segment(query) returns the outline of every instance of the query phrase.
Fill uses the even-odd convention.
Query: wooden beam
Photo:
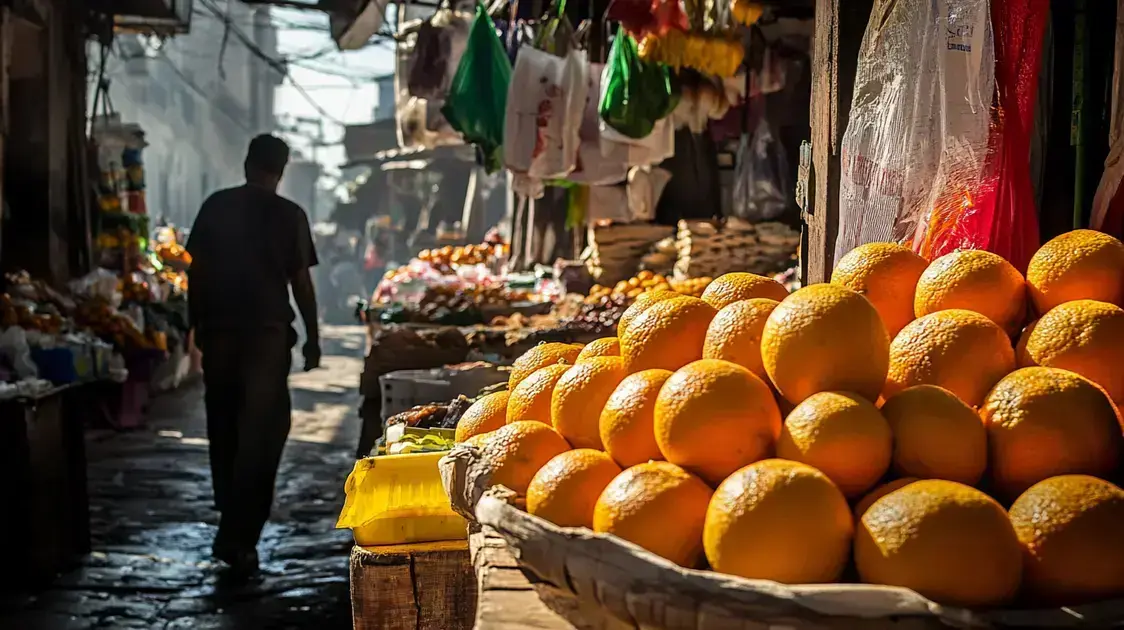
[[[833,266],[835,241],[838,233],[840,166],[839,152],[841,139],[848,123],[859,49],[874,0],[817,0],[815,12],[815,33],[813,41],[811,116],[813,197],[808,199],[809,207],[803,212],[805,236],[802,240],[802,280],[805,285],[829,280]]]

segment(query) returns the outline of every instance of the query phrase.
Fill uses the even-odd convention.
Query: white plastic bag
[[[409,82],[411,67],[415,62],[414,55],[418,34],[414,32],[399,39],[397,46],[395,80],[395,114],[398,145],[402,148],[413,148],[430,149],[440,146],[463,145],[463,137],[451,127],[440,111],[444,103],[443,98],[428,99],[419,97],[411,93]],[[447,62],[454,70],[463,53],[464,41],[458,42],[459,35],[450,39]],[[444,66],[437,66],[435,71],[442,74],[438,82],[446,93],[453,74]],[[465,20],[450,13],[444,20],[453,20],[456,25]],[[437,22],[437,15],[432,21]]]
[[[0,353],[13,368],[16,374],[21,380],[38,378],[38,369],[31,356],[29,344],[26,331],[22,328],[17,326],[10,326],[0,334]]]
[[[656,122],[650,135],[641,139],[637,139],[626,136],[614,130],[602,121],[600,125],[602,154],[608,156],[622,150],[626,152],[626,163],[629,167],[655,165],[673,156],[675,152],[675,130],[670,118],[665,118]]]
[[[629,145],[615,143],[609,146],[608,154],[602,152],[601,118],[598,109],[603,64],[591,64],[588,79],[590,85],[579,131],[580,142],[575,167],[567,178],[573,182],[599,186],[616,184],[625,180],[629,170]]]
[[[859,244],[878,241],[911,242],[918,229],[923,229],[939,196],[955,191],[969,203],[981,176],[987,152],[991,106],[994,89],[994,50],[988,0],[876,0],[861,46],[849,123],[842,141],[839,232],[835,249],[836,261]]]
[[[579,130],[589,90],[589,65],[584,51],[573,49],[563,58],[528,46],[523,46],[519,51],[513,71],[506,106],[504,157],[505,167],[516,173],[523,173],[532,178],[543,179],[564,178],[575,168],[579,143]]]

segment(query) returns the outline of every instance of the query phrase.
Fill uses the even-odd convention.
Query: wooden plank
[[[478,583],[478,597],[475,630],[573,630],[573,626],[544,603],[534,585],[522,570],[503,539],[477,531],[469,535],[469,545]]]
[[[466,540],[440,543],[427,543],[381,547],[353,548],[350,565],[353,624],[354,630],[470,630],[475,617],[476,579],[473,573]]]
[[[813,47],[811,115],[813,198],[808,200],[812,206],[803,212],[806,239],[802,239],[802,280],[805,285],[828,281],[834,264],[834,250],[839,218],[840,143],[848,122],[859,49],[874,0],[816,0]]]

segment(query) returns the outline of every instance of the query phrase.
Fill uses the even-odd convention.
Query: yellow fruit
[[[880,480],[890,465],[892,449],[892,437],[889,426],[877,408],[867,400],[849,392],[822,392],[810,396],[795,407],[785,420],[777,445],[776,452],[778,457],[807,464],[823,472],[849,498],[861,496]]]
[[[1051,367],[1072,371],[1103,387],[1117,404],[1124,403],[1124,309],[1109,303],[1090,300],[1078,300],[1059,305],[1042,316],[1033,326],[1029,326],[1020,341],[1020,365]]]
[[[740,468],[770,455],[781,427],[780,413],[767,385],[745,368],[725,361],[705,359],[691,363],[673,374],[658,392],[654,414],[654,426],[656,442],[667,461],[677,464],[715,485]]]
[[[503,426],[506,421],[506,415],[509,392],[501,391],[479,398],[464,413],[457,423],[455,437],[455,442],[464,442],[473,436],[493,431]]]
[[[620,355],[619,348],[619,343],[617,337],[608,337],[595,340],[586,345],[579,354],[576,360],[579,363],[592,358],[599,357],[617,357]]]
[[[495,485],[503,485],[520,494],[525,494],[529,484],[534,476],[549,460],[563,452],[570,450],[570,446],[563,437],[548,425],[534,421],[521,421],[506,425],[494,431],[484,448],[482,455],[490,463],[491,473],[490,484]]]
[[[915,316],[920,317],[948,309],[964,309],[979,313],[989,318],[1010,335],[1020,330],[1026,318],[1026,284],[1022,276],[1008,261],[996,254],[980,250],[965,250],[947,254],[933,261],[919,279],[915,294]]]
[[[507,407],[506,421],[508,424],[519,421],[538,421],[552,426],[551,411],[551,403],[553,391],[556,384],[562,376],[571,366],[564,364],[556,364],[544,367],[536,371],[522,381],[510,394]]]
[[[1001,380],[989,394],[980,410],[988,434],[990,472],[996,490],[1006,497],[1013,497],[1042,480],[1061,474],[1086,474],[1104,476],[1112,472],[1118,463],[1122,444],[1121,430],[1115,409],[1104,391],[1086,379],[1071,372],[1053,368],[1031,367],[1017,370]]]
[[[761,339],[763,330],[768,317],[780,302],[765,298],[757,298],[749,300],[734,302],[720,310],[709,325],[703,347],[703,359],[721,359],[742,365],[763,380],[769,380],[761,356]]]
[[[618,339],[622,337],[624,332],[630,323],[651,306],[662,301],[679,297],[683,297],[678,293],[670,290],[655,290],[643,293],[624,311],[618,321],[617,327],[618,335]]]
[[[705,516],[712,491],[702,480],[679,467],[667,462],[648,462],[627,469],[610,482],[598,499],[595,507],[593,527],[595,532],[611,534],[637,545],[678,565],[690,568],[697,566],[702,555],[702,539]]]
[[[788,584],[827,583],[838,579],[849,559],[854,528],[851,512],[844,497],[828,477],[811,466],[781,459],[767,459],[742,468],[721,483],[711,499],[707,510],[703,540],[706,556],[714,571],[754,579],[766,579]]]
[[[573,364],[582,350],[582,346],[575,344],[553,343],[545,343],[532,348],[517,359],[511,367],[508,386],[509,390],[514,390],[521,381],[543,367],[560,363]]]
[[[1011,505],[1010,518],[1024,551],[1024,588],[1036,601],[1054,605],[1067,606],[1118,598],[1124,595],[1124,517],[1124,491],[1112,483],[1087,475],[1064,475],[1041,481],[1030,488]]]
[[[628,374],[650,369],[676,370],[691,362],[702,358],[702,348],[708,327],[716,312],[712,307],[696,298],[682,296],[655,303],[638,315],[624,330],[620,337],[621,353]]]
[[[603,450],[599,428],[599,419],[606,402],[626,375],[619,357],[596,357],[571,367],[561,377],[555,385],[551,401],[551,417],[554,428],[576,448],[589,448]]]
[[[673,372],[666,370],[645,370],[625,377],[607,401],[600,415],[599,428],[601,439],[606,451],[621,466],[628,467],[649,461],[663,459],[654,435],[654,413],[657,395]]]
[[[977,413],[948,390],[932,385],[920,385],[905,389],[886,400],[880,410],[891,428],[894,443],[892,464],[896,473],[901,476],[954,481],[973,486],[982,478],[987,466],[987,432]]]
[[[594,509],[598,498],[607,485],[621,472],[621,468],[605,453],[591,449],[578,449],[562,453],[554,457],[535,474],[527,489],[527,512],[563,527],[583,527],[592,528]]]
[[[774,279],[747,272],[736,272],[723,275],[713,280],[702,293],[701,299],[719,311],[735,302],[759,298],[764,298],[776,301],[784,300],[789,294],[785,287]]]
[[[948,390],[970,406],[979,406],[992,386],[1015,368],[1015,356],[1009,338],[996,324],[981,314],[965,310],[944,310],[921,317],[905,327],[890,345],[890,368],[882,395],[887,399],[906,388],[925,384],[938,386]]]
[[[920,480],[913,477],[904,477],[886,483],[876,487],[867,494],[855,504],[854,512],[854,516],[856,520],[860,519],[865,513],[876,501],[889,494],[914,482]]]
[[[831,284],[816,284],[797,290],[777,306],[769,317],[762,334],[761,346],[763,363],[772,382],[783,396],[795,404],[816,393],[826,391],[851,391],[870,400],[877,398],[886,380],[889,338],[877,312],[868,300],[851,290]]]
[[[942,480],[921,480],[907,485],[879,499],[862,515],[855,536],[854,558],[862,582],[909,588],[940,604],[967,607],[995,607],[1013,600],[1019,587],[1022,568],[1022,555],[1018,540],[1003,508],[994,500],[978,490],[959,483]]]
[[[1088,299],[1124,306],[1124,243],[1109,235],[1097,231],[1081,229],[1062,234],[1043,245],[1031,259],[1027,272],[1027,282],[1030,296],[1037,312],[1042,314],[1066,302]]]
[[[831,283],[848,288],[866,297],[879,313],[891,339],[903,328],[915,319],[914,306],[914,294],[919,279],[927,267],[928,262],[909,248],[896,243],[868,243],[851,250],[837,264],[832,274]]]

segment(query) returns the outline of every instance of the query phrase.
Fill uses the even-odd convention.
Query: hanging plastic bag
[[[467,43],[470,21],[463,16],[448,9],[440,9],[431,18],[418,25],[416,32],[407,36],[412,40],[413,47],[408,60],[407,77],[407,87],[412,96],[433,100],[441,100],[445,98]]]
[[[967,206],[978,193],[987,153],[991,103],[994,92],[994,58],[988,0],[876,0],[860,49],[850,119],[841,144],[841,167],[839,232],[835,250],[836,261],[859,244],[878,241],[909,242],[921,250],[933,207],[949,208],[950,199]]]
[[[608,126],[625,136],[637,139],[645,138],[651,134],[656,123],[670,114],[678,103],[678,94],[674,88],[669,70],[661,65],[642,61],[639,57],[635,40],[628,33],[620,32],[613,41],[603,79],[599,110],[601,117]]]
[[[466,141],[477,145],[483,157],[483,164],[487,172],[494,172],[502,167],[506,98],[511,79],[512,67],[495,28],[482,3],[478,3],[476,15],[471,28],[467,45],[450,88],[450,93],[441,111],[452,127],[462,134]]]
[[[1109,139],[1109,151],[1105,161],[1105,168],[1094,198],[1090,222],[1090,227],[1094,229],[1104,231],[1118,237],[1124,236],[1124,192],[1120,185],[1124,178],[1124,21],[1118,21],[1116,30],[1111,115]],[[1118,15],[1124,15],[1124,0],[1118,0]]]
[[[579,130],[589,87],[589,64],[584,51],[573,49],[563,58],[524,45],[518,56],[507,96],[504,137],[509,139],[504,148],[504,164],[510,170],[541,179],[564,178],[575,168],[579,144]]]
[[[600,64],[591,64],[588,75],[589,88],[579,130],[579,145],[574,169],[567,178],[576,183],[591,185],[612,185],[624,181],[629,172],[629,145],[618,143],[606,143],[607,152],[602,152],[601,120],[598,111],[600,88],[604,66]]]
[[[777,141],[765,116],[761,116],[752,136],[742,138],[738,149],[733,194],[732,215],[751,222],[772,221],[782,215],[788,207],[790,185],[788,181],[789,167],[783,146]]]
[[[602,121],[600,126],[601,138],[601,149],[603,156],[617,155],[624,150],[625,162],[629,167],[659,164],[675,154],[675,129],[669,117],[657,121],[651,134],[639,140],[620,134]]]
[[[985,249],[1005,257],[1020,270],[1025,270],[1039,243],[1035,195],[1030,175],[1030,157],[1042,46],[1049,9],[1049,0],[990,0],[995,47],[995,81],[999,111],[991,130],[987,163],[978,190],[962,194],[954,189],[946,189],[946,195],[938,199],[923,238],[915,239],[915,248],[931,259],[958,249]]]
[[[417,40],[417,33],[409,33],[398,39],[395,78],[395,102],[394,107],[398,145],[403,148],[416,148],[431,149],[439,146],[458,145],[465,143],[462,137],[447,121],[440,111],[444,103],[442,99],[425,99],[411,94],[408,78],[410,65],[414,60],[413,54]],[[445,73],[447,77],[452,77],[452,73]]]
[[[648,33],[665,34],[672,29],[687,30],[689,26],[686,14],[679,0],[612,0],[607,10],[606,20],[620,23],[627,31],[641,36]]]

